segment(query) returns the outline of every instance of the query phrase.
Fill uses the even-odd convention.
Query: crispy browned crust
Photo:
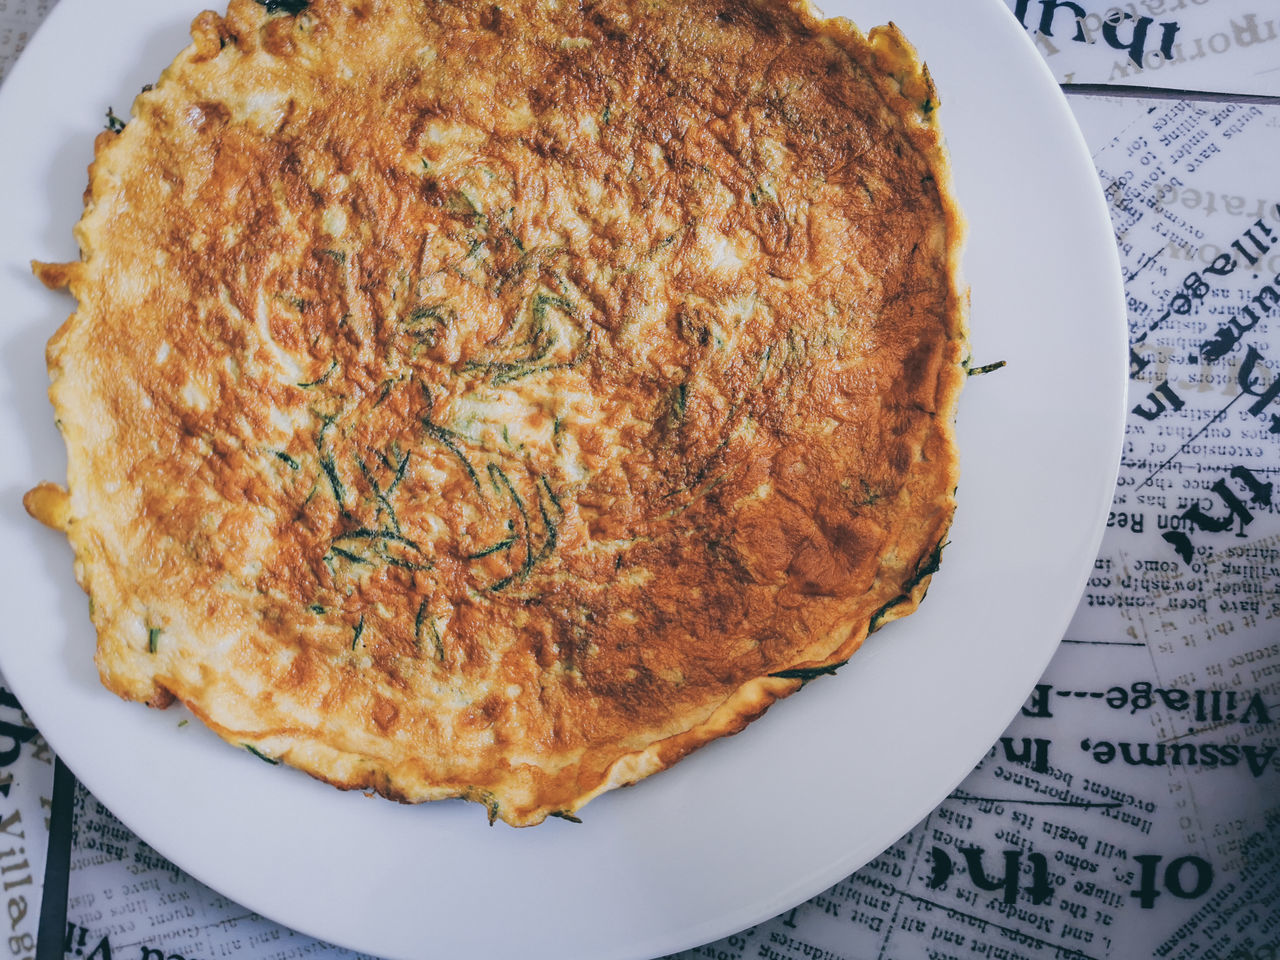
[[[36,266],[45,283],[69,286],[80,306],[49,344],[52,399],[68,446],[68,495],[50,487],[28,498],[31,512],[67,531],[92,606],[102,681],[121,696],[161,706],[175,695],[225,739],[339,785],[413,802],[461,795],[516,826],[574,812],[599,793],[659,771],[712,739],[736,732],[809,679],[848,659],[874,627],[915,610],[933,571],[953,512],[957,464],[952,428],[965,351],[965,297],[958,279],[962,227],[936,122],[937,95],[926,70],[893,25],[862,34],[845,20],[823,21],[805,0],[464,4],[316,0],[297,18],[233,0],[225,17],[201,13],[190,45],[136,105],[125,131],[98,138],[75,264]]]

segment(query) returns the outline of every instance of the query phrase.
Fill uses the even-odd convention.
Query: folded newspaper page
[[[959,960],[963,958],[1097,960],[1274,960],[1280,953],[1280,170],[1280,106],[1257,97],[1280,93],[1280,10],[1242,0],[1145,0],[1108,7],[1085,0],[1007,0],[1060,81],[1210,91],[1209,99],[1071,96],[1094,157],[1124,267],[1130,326],[1130,410],[1120,475],[1101,550],[1073,622],[1056,657],[1002,737],[954,794],[875,861],[803,905],[731,937],[679,954],[689,960]],[[87,960],[191,960],[238,955],[264,960],[355,955],[264,920],[198,883],[156,854],[83,789],[78,793],[64,951]],[[10,923],[10,956],[33,957],[52,775],[50,753],[11,695],[0,686],[0,875]],[[0,2],[0,77],[51,3]]]

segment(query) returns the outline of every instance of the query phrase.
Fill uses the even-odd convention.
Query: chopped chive
[[[495,477],[500,479],[518,510],[522,519],[526,557],[519,574],[520,578],[524,579],[532,568],[534,562],[530,534],[530,526],[528,513],[524,503],[505,472],[496,464],[491,463],[488,467],[491,479]]]
[[[118,134],[122,132],[127,123],[114,113],[113,108],[109,107],[106,113],[106,129]]]
[[[272,765],[279,765],[280,760],[269,756],[262,752],[253,745],[248,743],[243,743],[242,746],[249,752],[265,762]]]
[[[287,453],[283,451],[276,451],[275,456],[296,472],[299,468],[299,463]]]
[[[255,0],[270,13],[282,12],[290,15],[297,15],[307,8],[309,0]]]
[[[758,373],[754,385],[758,386],[763,380],[767,372],[771,357],[772,351],[772,344],[767,345],[763,353]]]
[[[414,627],[414,636],[419,645],[421,644],[421,630],[428,607],[428,600],[423,598],[416,613]]]
[[[930,576],[940,568],[942,550],[948,544],[941,540],[927,557],[923,559],[910,579],[905,582],[903,592],[899,595],[886,603],[873,614],[868,625],[868,634],[878,629],[884,617],[892,608],[910,600],[912,591],[926,578]]]
[[[349,551],[344,550],[336,546],[330,546],[329,553],[336,555],[352,563],[365,564],[370,563],[367,559]]]
[[[548,514],[541,493],[541,488],[535,486],[535,490],[538,494],[538,507],[546,532],[546,539],[536,559],[538,563],[543,561],[554,551],[558,541],[558,530]]]
[[[438,306],[417,306],[412,309],[404,319],[404,324],[420,329],[411,330],[412,337],[429,348],[439,342],[440,334],[445,327],[449,325],[449,319]],[[428,328],[422,329],[422,325],[426,321],[430,321]]]
[[[1006,366],[1007,362],[1002,360],[978,367],[966,367],[967,376],[979,376],[987,374]]]
[[[568,811],[552,811],[547,815],[558,818],[574,823],[582,823],[581,819]]]
[[[560,501],[551,487],[545,476],[540,476],[540,481],[548,496],[563,518],[564,511]]]
[[[548,307],[555,307],[570,316],[574,316],[573,305],[565,298],[547,294],[538,294],[535,298],[533,308],[534,317],[536,321],[541,322],[545,320],[546,312]]]
[[[357,455],[355,459],[364,478],[371,488],[379,505],[379,519],[381,515],[381,511],[385,510],[389,516],[394,531],[398,534],[400,527],[396,512],[383,490],[382,490],[363,459]],[[379,453],[385,464],[387,460]]]
[[[310,388],[322,384],[328,380],[338,365],[338,362],[335,358],[326,372],[322,376],[315,380],[308,382],[297,383],[296,386],[303,388]]]
[[[502,385],[529,376],[561,369],[570,369],[576,365],[576,360],[572,361],[547,364],[531,367],[525,367],[501,372],[492,377],[491,382],[495,385]]]
[[[687,398],[688,388],[686,383],[681,383],[677,387],[673,394],[672,400],[673,420],[677,423],[682,422],[685,416],[687,405]]]
[[[498,377],[508,374],[524,375],[530,370],[530,366],[545,358],[556,343],[557,337],[553,334],[544,340],[539,330],[528,342],[533,343],[536,349],[529,356],[510,361],[469,361],[463,366],[466,371],[480,371],[497,373],[493,382],[499,382]]]
[[[469,460],[455,441],[456,434],[449,430],[434,423],[428,419],[424,418],[423,424],[429,436],[438,441],[457,457],[462,464],[477,491],[483,496],[483,492],[478,475]]]
[[[870,619],[868,627],[868,634],[876,631],[879,627],[885,615],[894,607],[908,600],[908,596],[904,594],[897,597],[889,601],[876,611]]]
[[[405,453],[403,457],[397,465],[393,479],[386,491],[387,494],[394,492],[403,479],[409,460],[412,451]]]
[[[345,491],[336,470],[336,466],[331,456],[326,455],[320,458],[321,466],[329,480],[334,497],[342,512],[346,513],[345,502]]]
[[[926,577],[938,571],[940,567],[942,552],[948,542],[940,541],[933,550],[917,569],[913,577],[908,583],[908,588],[913,588],[917,585]]]
[[[365,619],[363,614],[362,614],[357,624],[353,629],[353,637],[351,650],[355,650],[358,643],[364,630],[365,624]]]
[[[425,320],[430,320],[442,326],[447,326],[448,320],[438,305],[426,306],[421,305],[412,309],[405,319],[410,323],[420,323]]]
[[[158,647],[158,640],[161,633],[162,629],[158,627],[150,627],[148,630],[148,651],[152,654],[156,654]]]
[[[818,667],[787,669],[769,674],[770,677],[790,679],[800,679],[804,684],[818,676],[829,675],[834,675],[839,668],[845,665],[849,661],[845,660],[837,663]]]
[[[517,542],[517,537],[511,536],[477,552],[469,554],[466,558],[472,560],[482,558],[509,548]]]
[[[311,612],[322,615],[326,613],[326,608],[323,606],[318,604],[314,604],[307,607]]]
[[[439,632],[434,616],[430,615],[428,609],[428,602],[425,597],[420,605],[415,618],[414,633],[416,642],[421,646],[422,638],[422,627],[425,621],[429,626],[437,658],[442,663],[445,658],[443,640]]]
[[[416,563],[402,558],[386,554],[383,558],[387,564],[412,571],[427,571],[433,569],[434,565],[431,561]]]
[[[341,534],[334,538],[334,542],[349,539],[376,540],[387,540],[404,544],[421,553],[421,547],[417,542],[396,532],[383,530],[358,529]]]
[[[470,215],[483,217],[483,213],[479,206],[461,189],[454,189],[450,194],[448,200],[451,207],[455,211]]]

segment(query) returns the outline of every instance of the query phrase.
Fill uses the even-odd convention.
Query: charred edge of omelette
[[[407,790],[402,771],[385,769],[362,755],[345,752],[301,731],[285,730],[248,739],[241,732],[220,726],[209,717],[201,717],[221,737],[275,763],[280,759],[340,788],[370,790],[407,802],[460,797],[485,804],[491,821],[497,816],[514,825],[536,824],[549,815],[574,819],[574,813],[595,796],[664,769],[707,742],[738,732],[776,701],[848,660],[871,630],[914,611],[922,599],[938,561],[955,506],[953,499],[944,506],[929,549],[917,559],[904,592],[888,603],[826,658],[797,663],[744,683],[701,724],[618,758],[595,784],[582,784],[579,796],[569,806],[521,808],[503,803],[490,792],[467,783],[436,783]],[[961,363],[967,351],[967,294],[960,281],[960,256],[965,226],[952,193],[948,161],[936,120],[939,101],[927,69],[895,25],[874,28],[866,36],[845,19],[824,20],[808,0],[787,0],[774,5],[799,18],[809,30],[833,39],[876,85],[883,101],[902,121],[905,134],[936,180],[947,233],[947,263],[950,285],[946,323],[950,346],[939,371],[936,418],[951,456],[950,488],[954,490],[957,471],[952,424],[964,375]],[[116,584],[90,583],[89,562],[97,546],[75,522],[74,495],[43,484],[26,499],[29,511],[41,521],[65,531],[75,550],[77,579],[89,594],[115,592]],[[227,39],[227,27],[219,16],[205,12],[192,23],[193,42],[159,81],[164,85],[170,72],[185,62],[215,57]],[[33,264],[38,277],[50,287],[68,287],[73,294],[93,249],[78,225],[83,260],[68,264]],[[106,130],[97,137],[85,209],[110,188],[101,161],[123,134]],[[116,691],[155,706],[166,706],[174,696],[157,683],[148,691]],[[50,373],[56,369],[60,340],[76,319],[75,313],[49,343]],[[753,0],[768,11],[769,3]]]

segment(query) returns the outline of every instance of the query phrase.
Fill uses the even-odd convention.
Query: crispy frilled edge
[[[833,673],[850,659],[872,631],[917,610],[939,565],[956,502],[950,499],[934,545],[918,561],[901,594],[889,601],[825,658],[802,662],[744,683],[704,721],[683,732],[618,758],[594,786],[584,790],[568,807],[519,806],[480,788],[420,785],[410,791],[364,757],[338,750],[314,739],[291,744],[289,764],[341,789],[371,791],[407,804],[454,797],[478,802],[487,807],[490,824],[499,818],[513,826],[535,825],[552,816],[578,822],[577,811],[597,796],[667,769],[695,750],[719,738],[738,733],[780,699],[790,695],[816,677]],[[770,6],[796,17],[807,29],[832,39],[861,67],[876,86],[886,106],[900,118],[904,134],[931,171],[938,186],[947,232],[947,265],[950,287],[945,325],[950,346],[950,361],[939,366],[935,420],[947,451],[950,474],[946,486],[954,492],[959,472],[953,425],[960,391],[966,377],[963,365],[968,353],[968,288],[962,283],[960,263],[966,227],[953,193],[949,161],[937,120],[940,99],[926,65],[895,24],[874,27],[865,35],[847,18],[825,19],[809,0],[778,0]],[[75,574],[82,588],[91,592],[84,557],[95,549],[75,522],[67,489],[43,482],[24,495],[24,506],[35,519],[66,534],[76,555]],[[220,20],[206,11],[192,23],[193,42],[169,69],[217,54]],[[69,289],[73,296],[91,251],[82,245],[82,262],[32,264],[35,275],[50,289]],[[85,200],[108,188],[99,175],[97,160],[119,135],[108,130],[96,137]],[[193,710],[219,736],[274,764],[269,754]],[[158,687],[146,702],[153,707],[167,707],[176,699],[169,691]],[[49,360],[51,365],[61,331],[50,340]],[[74,313],[62,330],[75,321]]]

